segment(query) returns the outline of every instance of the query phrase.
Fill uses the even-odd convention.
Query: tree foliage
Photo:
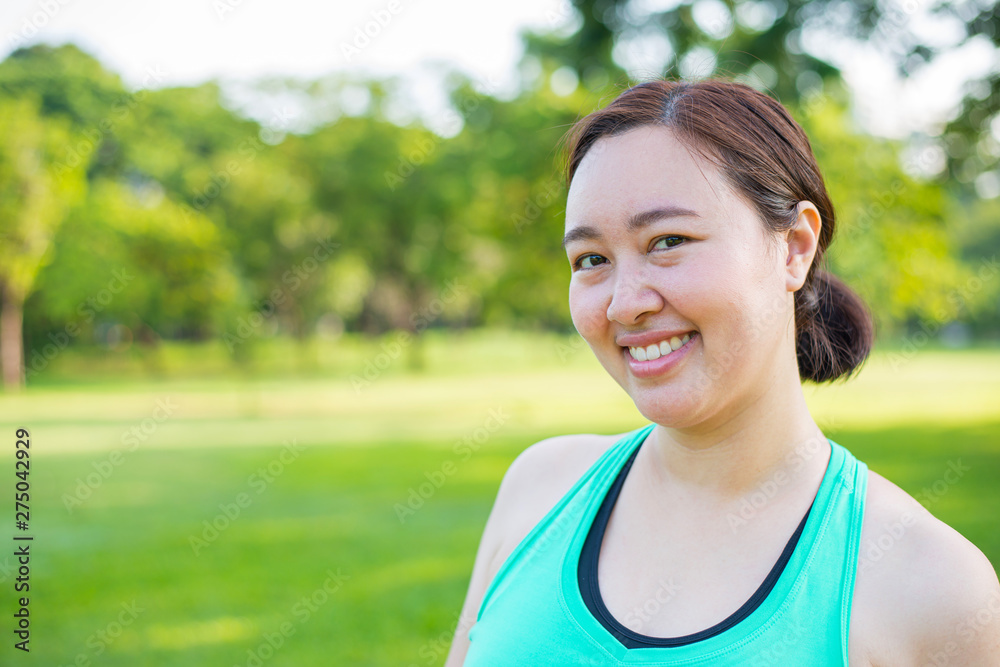
[[[38,106],[31,96],[18,99],[0,99],[0,301],[0,337],[4,385],[10,388],[20,386],[24,377],[21,329],[24,302],[33,291],[39,273],[50,258],[53,240],[70,207],[82,196],[84,185],[80,167],[69,167],[58,162],[56,156],[61,148],[71,141],[71,135],[65,124],[44,121],[39,115]]]
[[[912,176],[901,162],[904,146],[862,135],[852,128],[847,99],[828,64],[788,46],[812,19],[807,5],[791,3],[782,12],[761,1],[754,14],[741,3],[718,3],[734,17],[727,35],[705,23],[705,11],[685,2],[642,18],[635,3],[578,0],[582,20],[575,34],[528,35],[521,93],[504,100],[479,90],[462,75],[449,78],[451,106],[441,135],[415,122],[403,125],[390,121],[395,100],[390,82],[350,83],[368,104],[306,129],[276,131],[226,108],[219,86],[126,90],[117,77],[74,46],[37,46],[15,52],[0,67],[0,282],[23,302],[29,378],[69,344],[155,346],[159,339],[220,339],[239,360],[259,337],[285,333],[303,340],[319,332],[357,331],[375,335],[400,329],[416,335],[428,327],[498,325],[567,330],[571,327],[566,296],[569,270],[561,245],[565,196],[559,141],[577,118],[602,104],[626,76],[620,44],[635,30],[659,30],[670,37],[670,69],[699,47],[724,43],[755,55],[730,68],[754,84],[788,92],[790,108],[809,133],[838,209],[840,231],[829,256],[830,265],[867,298],[884,332],[903,331],[915,322],[976,319],[997,323],[996,290],[989,286],[970,292],[966,287],[1000,244],[993,222],[997,207]],[[318,84],[298,87],[317,109],[337,101],[345,88]]]

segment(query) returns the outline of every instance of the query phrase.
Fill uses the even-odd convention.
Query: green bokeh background
[[[0,63],[0,301],[1,325],[0,351],[22,344],[27,373],[7,358],[0,409],[0,540],[14,533],[15,432],[31,432],[31,654],[11,648],[16,566],[12,548],[0,547],[0,666],[441,665],[450,644],[479,539],[502,475],[516,455],[542,438],[567,433],[623,433],[646,423],[572,330],[567,301],[568,261],[560,246],[566,197],[558,144],[573,122],[639,80],[656,76],[725,76],[775,95],[807,132],[837,210],[837,235],[825,261],[871,308],[878,326],[877,351],[850,382],[805,389],[810,408],[824,432],[915,497],[1000,564],[1000,112],[1000,73],[989,71],[963,89],[954,114],[902,141],[871,135],[833,56],[873,46],[907,77],[974,41],[1000,44],[1000,15],[994,2],[942,1],[932,19],[955,43],[928,47],[909,8],[922,3],[821,0],[571,0],[538,31],[524,33],[516,90],[501,93],[456,62],[433,67],[447,106],[436,118],[414,114],[402,78],[376,78],[348,68],[308,81],[279,76],[244,83],[247,105],[236,104],[225,80],[177,86],[147,77],[137,89],[81,45],[13,42]],[[651,70],[623,62],[657,40],[669,47]],[[407,4],[379,40],[406,33],[423,4]],[[228,31],[262,3],[229,3]],[[160,28],[151,18],[128,25],[130,32]],[[808,47],[833,43],[830,58]]]
[[[378,342],[357,341],[352,359],[316,344],[312,374],[292,375],[278,365],[251,378],[199,377],[198,355],[211,356],[211,349],[171,350],[190,365],[159,381],[121,378],[79,385],[68,378],[90,360],[67,353],[61,364],[64,380],[17,397],[5,397],[0,429],[9,439],[2,465],[12,476],[14,429],[27,426],[32,434],[32,652],[29,665],[71,665],[78,657],[95,665],[253,665],[255,655],[269,665],[442,665],[468,582],[477,543],[503,472],[518,453],[538,439],[567,432],[619,433],[646,423],[578,338],[494,332],[462,335],[433,334],[427,342],[428,370],[415,375],[399,357],[359,391],[350,382],[382,349]],[[926,349],[917,353],[879,350],[850,383],[806,390],[810,408],[826,434],[923,502],[930,511],[959,530],[999,565],[1000,461],[1000,382],[997,350],[946,351]],[[132,427],[151,426],[157,402],[174,410],[132,452],[120,440]],[[94,482],[116,449],[122,460],[79,504],[67,502],[89,474]],[[0,593],[4,609],[11,608],[12,556],[0,557]],[[425,497],[414,513],[398,511],[422,484]],[[943,480],[952,462],[969,468],[953,485]],[[331,379],[324,357],[346,365]],[[222,528],[216,536],[205,532],[206,520]],[[291,441],[298,452],[278,461]],[[133,620],[122,605],[142,609]],[[270,482],[259,475],[271,465]]]

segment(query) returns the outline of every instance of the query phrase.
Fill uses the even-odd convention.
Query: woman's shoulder
[[[926,664],[997,665],[1000,652],[1000,583],[991,563],[979,549],[954,529],[938,519],[906,492],[877,473],[869,472],[855,592],[852,632],[857,629],[874,664]]]
[[[607,450],[625,435],[572,434],[552,437],[535,443],[524,450],[510,465],[501,482],[493,508],[497,523],[495,537],[499,541],[491,568],[494,572],[512,551]]]
[[[544,517],[548,512],[596,462],[604,453],[624,435],[571,434],[552,437],[535,443],[527,448],[513,461],[503,478],[497,498],[498,503],[503,502],[508,513],[517,524],[535,517],[532,526]]]
[[[526,484],[543,491],[548,490],[554,491],[565,486],[565,492],[613,445],[621,440],[627,434],[609,435],[585,434],[572,434],[551,437],[537,442],[527,448],[512,462],[505,475],[502,484],[522,486]]]
[[[468,631],[475,623],[486,592],[503,563],[516,547],[588,470],[621,436],[580,434],[553,437],[535,443],[522,452],[509,467],[501,483],[481,539],[468,590],[447,662],[448,666],[462,664],[469,646]]]

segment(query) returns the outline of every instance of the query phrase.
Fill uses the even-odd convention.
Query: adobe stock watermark
[[[425,481],[409,488],[405,502],[397,502],[393,508],[401,524],[414,515],[431,499],[458,470],[461,463],[468,461],[510,418],[504,413],[502,408],[491,408],[483,424],[453,443],[452,451],[458,458],[450,458],[442,462],[436,469],[424,472]]]
[[[985,605],[974,613],[967,617],[956,626],[956,633],[961,638],[967,642],[972,640],[976,635],[993,623],[1000,619],[1000,594],[995,594],[990,596]]]
[[[228,14],[233,12],[244,4],[245,0],[213,0],[212,6],[217,18],[220,22],[224,20]]]
[[[64,173],[83,164],[105,139],[113,133],[117,125],[130,116],[148,93],[147,88],[152,85],[162,83],[169,74],[158,65],[146,67],[140,89],[133,93],[129,93],[120,97],[111,105],[110,112],[95,125],[83,131],[81,138],[68,146],[65,154],[56,166],[57,173]]]
[[[819,452],[824,451],[827,443],[826,437],[813,436],[797,446],[784,457],[785,464],[791,469],[783,468],[778,470],[757,485],[754,491],[741,499],[738,510],[727,514],[727,523],[734,533],[757,517],[758,513],[776,497],[779,491],[790,483],[794,478],[794,473],[798,471]]]
[[[70,341],[81,333],[81,322],[89,324],[112,303],[116,295],[120,294],[135,277],[124,269],[118,269],[111,272],[111,278],[100,291],[79,303],[75,311],[78,317],[70,320],[61,331],[48,334],[49,341],[39,349],[33,349],[30,360],[26,365],[26,377],[30,378],[41,372],[69,345]]]
[[[356,394],[360,394],[362,390],[374,383],[402,354],[413,343],[415,338],[442,314],[446,306],[456,301],[468,289],[456,280],[450,278],[442,291],[423,308],[409,317],[412,331],[404,330],[397,331],[388,342],[381,342],[380,347],[381,351],[366,361],[364,369],[360,374],[354,373],[349,378]]]
[[[8,50],[12,52],[16,50],[38,35],[65,6],[71,4],[73,0],[37,0],[36,5],[37,9],[23,16],[23,20],[19,26],[7,34],[7,42]]]
[[[982,607],[970,614],[955,626],[954,633],[962,643],[967,644],[973,640],[982,632],[1000,621],[1000,594],[994,592],[985,602]],[[926,653],[928,661],[924,663],[925,667],[941,667],[953,664],[957,665],[964,664],[953,660],[960,656],[961,644],[957,641],[949,641],[939,650]]]
[[[568,343],[561,341],[557,342],[555,348],[558,359],[561,363],[565,363],[579,351],[590,348],[583,336],[577,335],[572,337]]]
[[[541,215],[543,210],[565,193],[565,186],[562,180],[553,178],[542,185],[539,191],[533,196],[528,198],[522,210],[511,215],[511,221],[517,233],[521,234],[527,226],[534,223]]]
[[[422,166],[426,164],[444,140],[439,134],[429,134],[416,142],[413,147],[400,154],[395,169],[384,171],[383,176],[390,191],[394,192],[399,187]],[[481,98],[475,97],[462,100],[459,104],[457,110],[449,108],[444,113],[444,131],[448,134],[454,134],[461,127],[463,115],[471,113],[481,106]],[[485,81],[480,80],[477,82],[484,95],[491,95],[496,91],[499,85],[495,78],[491,77]]]
[[[475,614],[465,618],[459,613],[455,617],[452,623],[453,630],[445,630],[435,637],[424,642],[418,650],[418,655],[425,665],[439,664],[447,654],[455,637],[469,632],[476,622]],[[415,663],[411,662],[407,667],[420,667]]]
[[[917,355],[920,350],[928,344],[942,327],[953,318],[940,306],[931,322],[920,320],[918,330],[906,336],[899,350],[888,353],[887,358],[894,371]],[[1000,270],[1000,264],[995,255],[990,258],[982,260],[976,274],[967,279],[965,284],[950,290],[946,297],[947,301],[955,307],[958,314],[966,310],[969,302],[975,294],[983,290],[986,285],[995,279]]]
[[[298,631],[298,627],[308,622],[343,586],[352,577],[337,568],[335,572],[329,569],[325,571],[326,578],[321,585],[295,603],[289,612],[294,620],[286,620],[279,624],[275,631],[262,633],[260,643],[246,651],[246,658],[242,663],[242,667],[261,667],[277,653]],[[241,667],[241,663],[234,663],[234,667]]]
[[[579,523],[568,512],[559,512],[550,521],[543,531],[539,532],[530,545],[524,550],[521,559],[527,562],[545,553],[553,544],[557,544],[567,533],[578,529]]]
[[[918,517],[911,512],[904,511],[895,522],[884,526],[884,530],[875,538],[868,538],[860,547],[861,557],[859,563],[859,571],[864,572],[880,561],[892,548],[902,540],[910,528],[917,523]],[[941,477],[929,486],[924,488],[914,496],[927,510],[949,492],[951,488],[958,484],[967,472],[971,471],[971,467],[964,465],[961,459],[948,461],[948,466]]]
[[[564,0],[554,9],[548,8],[545,13],[545,23],[550,31],[559,28],[567,22],[576,12],[575,8],[569,0]]]
[[[95,471],[76,479],[76,486],[72,493],[63,493],[61,499],[68,512],[72,513],[74,509],[92,497],[95,491],[103,485],[125,461],[125,453],[131,453],[155,434],[161,425],[172,417],[178,406],[169,397],[156,400],[151,416],[132,426],[120,436],[121,448],[113,450],[102,460],[90,463]]]
[[[260,467],[247,478],[246,486],[255,493],[255,496],[246,491],[239,492],[230,502],[219,503],[218,507],[220,511],[210,519],[203,520],[200,535],[189,534],[188,541],[194,555],[199,556],[201,552],[213,543],[240,518],[245,510],[252,506],[256,498],[263,494],[286,469],[290,465],[296,461],[306,449],[293,440],[284,442],[281,452],[265,466]]]
[[[785,297],[776,296],[772,302],[756,313],[747,334],[739,336],[728,348],[709,361],[708,365],[704,370],[700,370],[692,388],[692,394],[702,395],[726,374],[738,360],[742,359],[746,352],[765,331],[779,315],[788,312],[790,308]]]
[[[943,497],[948,494],[951,489],[960,482],[966,473],[972,471],[971,467],[963,464],[961,458],[947,461],[947,468],[940,478],[929,486],[922,488],[920,492],[914,494],[915,499],[928,509],[935,504]]]
[[[89,667],[96,664],[93,659],[101,656],[120,638],[126,629],[134,623],[146,609],[139,607],[135,599],[128,603],[121,603],[121,610],[114,621],[110,622],[103,628],[90,635],[84,643],[88,651],[78,653],[71,664],[59,667]]]
[[[923,3],[917,0],[896,0],[898,1],[885,3],[874,31],[886,40],[885,44],[896,57],[905,55],[909,47],[899,40],[891,40],[906,28],[914,14],[922,7]]]
[[[274,112],[256,134],[245,138],[237,145],[235,150],[237,157],[228,160],[222,169],[214,170],[207,183],[195,191],[191,199],[191,204],[182,204],[180,208],[182,215],[189,220],[199,213],[205,211],[232,183],[235,178],[242,174],[244,168],[254,161],[261,152],[271,143],[276,143],[284,130],[288,129],[295,116],[285,107]]]
[[[879,220],[885,216],[906,192],[906,187],[903,181],[895,178],[888,186],[873,197],[871,203],[864,206],[856,214],[851,224],[846,225],[843,233],[845,237],[849,239],[861,233],[866,232]]]
[[[660,580],[656,589],[646,600],[642,605],[638,605],[628,612],[622,620],[622,624],[634,632],[640,632],[650,620],[654,617],[668,604],[673,600],[682,587],[674,582],[673,578]]]
[[[792,627],[782,633],[781,637],[760,643],[763,647],[746,663],[751,667],[772,667],[796,664],[788,660],[797,657],[798,650],[812,634],[812,630],[803,626],[795,615],[791,615]]]
[[[403,8],[403,2],[399,0],[389,0],[383,7],[371,11],[368,18],[363,25],[355,27],[353,39],[341,42],[339,46],[342,55],[346,63],[351,63],[353,59],[357,57],[393,22],[394,18],[400,14]]]
[[[441,138],[436,135],[428,135],[417,141],[413,147],[398,157],[398,163],[395,169],[384,171],[383,176],[390,191],[393,192],[428,161],[441,143]]]
[[[317,241],[312,253],[283,273],[281,279],[283,285],[273,288],[262,305],[247,316],[238,318],[234,332],[226,330],[222,337],[230,353],[253,336],[260,327],[277,312],[278,308],[308,280],[332,254],[333,250],[338,249],[341,245],[327,238]]]
[[[909,528],[917,522],[916,516],[911,512],[905,511],[900,515],[899,520],[886,526],[881,534],[876,538],[869,538],[859,547],[861,554],[859,562],[859,572],[865,572],[882,559],[897,543],[903,539]]]

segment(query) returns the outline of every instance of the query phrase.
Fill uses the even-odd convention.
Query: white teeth
[[[644,347],[629,347],[628,350],[633,359],[640,361],[655,360],[661,357],[669,355],[673,351],[677,350],[690,340],[690,335],[686,334],[681,338],[675,336],[668,340],[661,341],[659,344],[655,344]]]

